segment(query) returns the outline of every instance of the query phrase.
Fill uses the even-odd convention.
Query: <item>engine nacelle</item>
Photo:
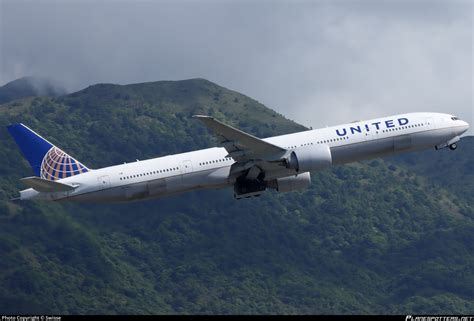
[[[330,149],[328,145],[322,144],[320,145],[311,145],[300,148],[291,152],[291,153],[287,160],[287,167],[294,169],[298,172],[305,172],[310,171],[321,170],[331,166],[332,162],[332,158]]]
[[[300,174],[276,179],[276,185],[275,187],[278,192],[286,192],[304,189],[306,189],[311,183],[310,173],[309,172],[305,172]]]

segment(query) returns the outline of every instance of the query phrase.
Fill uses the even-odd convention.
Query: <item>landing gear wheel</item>
[[[455,150],[457,148],[457,144],[456,143],[452,143],[454,144],[449,145],[449,147],[451,150]]]

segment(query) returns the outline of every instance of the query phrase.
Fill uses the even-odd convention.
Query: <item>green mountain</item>
[[[9,102],[18,99],[35,96],[46,96],[55,97],[67,94],[66,93],[66,90],[62,87],[47,79],[34,77],[24,77],[8,83],[0,87],[0,104]]]
[[[134,314],[191,313],[213,314],[250,313],[293,314],[404,313],[472,313],[474,309],[474,214],[473,191],[474,137],[463,138],[457,151],[428,151],[336,167],[313,174],[313,185],[305,191],[282,194],[270,191],[257,199],[234,200],[231,190],[195,192],[165,199],[125,204],[97,204],[10,202],[21,186],[17,179],[33,174],[4,127],[10,123],[22,121],[91,168],[213,146],[214,141],[205,128],[190,116],[194,114],[209,114],[260,137],[303,130],[303,126],[296,124],[248,97],[201,79],[173,82],[157,82],[122,86],[101,84],[60,98],[35,97],[0,105],[0,305],[1,314],[38,313]]]

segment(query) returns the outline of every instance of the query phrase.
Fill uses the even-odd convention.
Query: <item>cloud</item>
[[[270,107],[307,126],[318,127],[390,114],[415,111],[435,111],[452,113],[473,123],[472,6],[471,1],[317,1],[285,2],[253,1],[97,2],[23,2],[4,0],[0,5],[0,77],[0,81],[7,82],[24,74],[48,77],[58,80],[73,91],[94,83],[103,82],[122,84],[167,79],[173,80],[202,77],[255,98]]]

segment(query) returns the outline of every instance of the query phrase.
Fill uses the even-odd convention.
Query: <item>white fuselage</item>
[[[225,149],[216,147],[172,155],[93,170],[86,173],[62,179],[58,181],[77,186],[75,190],[67,192],[40,193],[30,188],[21,192],[21,199],[96,201],[123,201],[161,197],[198,189],[221,188],[233,185],[236,181],[229,175],[231,166],[234,162]],[[466,122],[454,119],[452,115],[436,113],[410,113],[405,114],[290,134],[262,139],[266,141],[289,150],[297,150],[309,145],[325,144],[329,146],[332,158],[332,164],[341,164],[405,152],[437,147],[443,147],[459,140],[459,136],[469,128]],[[266,173],[265,181],[297,174],[294,169],[284,168]]]

